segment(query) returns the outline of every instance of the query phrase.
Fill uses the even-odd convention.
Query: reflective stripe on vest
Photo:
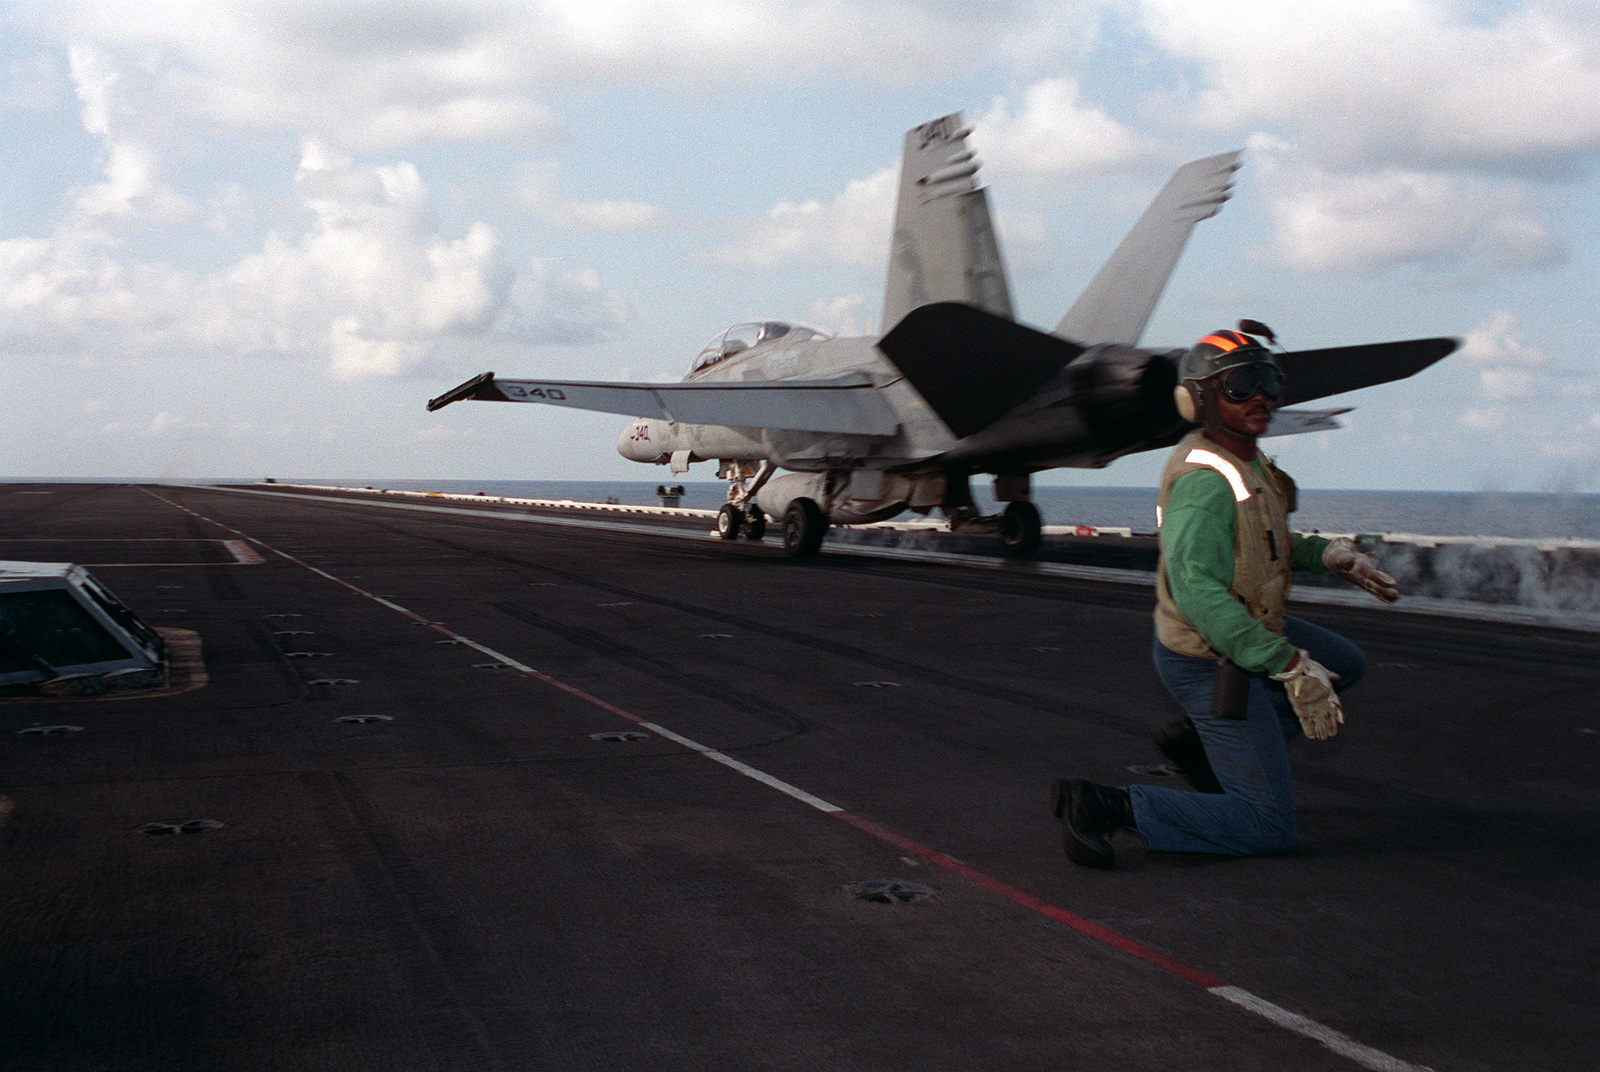
[[[1199,448],[1193,448],[1184,458],[1185,463],[1209,467],[1223,475],[1229,484],[1236,502],[1243,502],[1250,498],[1250,491],[1237,467],[1216,453]],[[1156,509],[1156,517],[1158,530],[1162,524],[1164,511],[1158,502]]]
[[[1231,463],[1217,454],[1203,449],[1196,448],[1191,450],[1184,460],[1186,464],[1196,464],[1212,468],[1222,474],[1227,480],[1232,490],[1236,502],[1243,502],[1250,498],[1250,491],[1238,469]]]

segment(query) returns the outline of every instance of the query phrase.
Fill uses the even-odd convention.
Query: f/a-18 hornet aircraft
[[[730,486],[716,529],[726,539],[763,537],[769,517],[781,518],[784,549],[796,558],[816,553],[829,523],[869,523],[911,511],[941,510],[953,529],[997,532],[1010,554],[1029,555],[1038,547],[1042,519],[1030,499],[1031,474],[1056,467],[1102,467],[1120,456],[1174,444],[1190,427],[1174,405],[1179,350],[1158,353],[1135,346],[1194,226],[1219,211],[1240,165],[1238,151],[1195,160],[1175,173],[1055,329],[1047,333],[1015,322],[1001,253],[963,118],[956,113],[915,128],[906,135],[889,262],[882,337],[833,338],[800,325],[770,321],[737,324],[711,340],[679,383],[584,382],[498,378],[486,372],[428,402],[430,412],[460,400],[535,402],[635,416],[617,444],[623,457],[684,472],[692,462],[714,460]],[[1454,350],[1453,339],[1422,339],[1277,354],[1286,381],[1285,406],[1411,376]],[[1338,427],[1335,410],[1278,410],[1269,436]],[[992,474],[1001,516],[981,516],[969,494],[971,474]],[[1240,328],[1272,339],[1264,324],[1245,320]]]

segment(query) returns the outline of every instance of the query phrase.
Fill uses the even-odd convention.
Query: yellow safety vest
[[[1163,518],[1173,485],[1183,474],[1207,467],[1223,475],[1232,490],[1236,508],[1235,567],[1229,592],[1245,606],[1250,614],[1276,635],[1283,635],[1286,599],[1292,580],[1292,540],[1287,517],[1296,507],[1297,490],[1293,480],[1262,455],[1258,456],[1265,476],[1195,429],[1179,442],[1162,473],[1157,509],[1158,525]],[[1170,592],[1164,553],[1158,566],[1156,622],[1158,640],[1170,650],[1193,657],[1216,659],[1220,655],[1178,610]]]

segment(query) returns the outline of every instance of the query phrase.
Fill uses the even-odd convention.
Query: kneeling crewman
[[[1394,582],[1348,541],[1290,533],[1287,516],[1296,509],[1295,483],[1256,449],[1282,393],[1283,377],[1271,353],[1255,337],[1222,330],[1201,340],[1180,361],[1179,411],[1200,426],[1178,443],[1162,475],[1157,508],[1160,534],[1154,659],[1158,675],[1188,716],[1158,735],[1159,744],[1199,792],[1140,785],[1113,787],[1067,778],[1055,786],[1053,804],[1069,859],[1088,867],[1111,868],[1114,859],[1110,836],[1119,829],[1135,830],[1152,850],[1248,855],[1283,853],[1296,845],[1297,831],[1286,741],[1299,731],[1316,740],[1334,737],[1345,720],[1339,696],[1362,676],[1367,661],[1358,647],[1336,634],[1284,614],[1293,570],[1338,573],[1388,603],[1399,598]]]

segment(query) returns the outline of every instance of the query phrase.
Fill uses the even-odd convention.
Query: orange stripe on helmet
[[[1211,345],[1223,353],[1231,352],[1249,344],[1235,332],[1227,332],[1207,336],[1199,341],[1196,345]]]

